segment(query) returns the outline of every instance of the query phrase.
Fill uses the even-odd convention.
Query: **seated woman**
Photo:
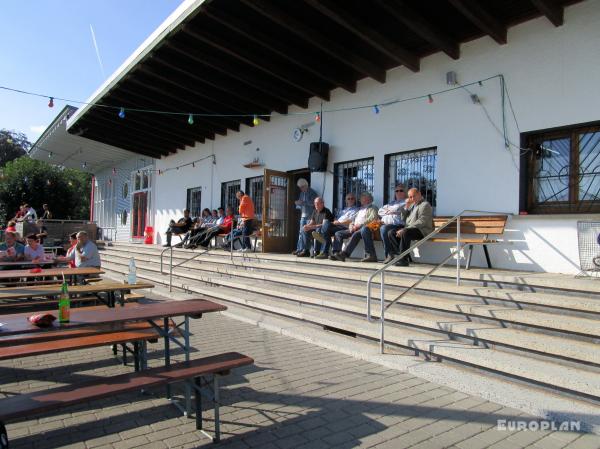
[[[24,251],[25,260],[35,262],[39,262],[44,260],[45,256],[44,249],[43,245],[39,241],[39,237],[35,234],[29,234],[26,238],[27,244]]]

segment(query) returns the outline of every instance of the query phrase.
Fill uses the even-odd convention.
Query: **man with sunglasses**
[[[405,187],[401,184],[396,184],[394,191],[394,200],[379,209],[378,214],[381,218],[382,224],[380,228],[380,233],[383,244],[385,257],[384,263],[390,262],[393,258],[390,253],[391,244],[388,235],[392,230],[395,235],[396,231],[404,227],[404,222],[401,216],[401,209],[405,206],[406,198]]]

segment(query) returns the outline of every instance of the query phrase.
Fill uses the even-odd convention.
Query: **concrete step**
[[[580,279],[573,276],[555,273],[534,272],[480,268],[475,268],[468,270],[461,270],[461,278],[467,281],[493,285],[511,284],[516,288],[522,290],[529,290],[552,289],[567,292],[579,292],[583,294],[597,295],[600,291],[600,282],[594,279]],[[383,263],[362,263],[351,258],[345,263],[303,258],[299,259],[287,254],[261,253],[247,253],[243,255],[234,252],[234,258],[267,262],[271,261],[277,264],[295,264],[323,266],[333,269],[337,267],[362,272],[369,273],[381,267]],[[421,276],[430,270],[433,266],[426,264],[414,264],[407,268],[391,267],[389,272],[415,276]],[[146,252],[159,255],[164,248],[154,245],[147,245],[119,242],[114,245],[118,248],[129,249],[139,253]],[[451,280],[455,278],[455,267],[450,263],[436,271],[435,277],[439,279],[444,278]],[[229,253],[219,250],[215,250],[210,252],[212,257],[229,258]],[[174,249],[174,254],[194,255],[192,250]]]
[[[579,420],[582,424],[582,431],[588,431],[600,434],[600,407],[590,402],[558,394],[547,389],[543,390],[529,383],[514,381],[503,376],[485,375],[479,370],[465,367],[460,364],[427,362],[409,351],[388,347],[385,354],[380,353],[378,344],[371,340],[351,337],[326,330],[315,324],[279,316],[233,303],[212,298],[213,301],[220,302],[228,306],[227,310],[219,313],[227,316],[285,336],[294,338],[351,356],[357,359],[367,361],[414,376],[475,396],[545,419],[559,422]],[[170,293],[166,287],[156,286],[152,293],[173,300],[184,300],[199,296],[197,294],[174,291]]]
[[[563,292],[553,293],[545,292],[541,293],[525,292],[507,288],[499,289],[463,285],[457,286],[442,280],[429,280],[420,284],[416,291],[440,293],[447,295],[459,295],[461,299],[472,298],[480,302],[499,302],[516,307],[526,307],[553,310],[557,309],[571,313],[600,316],[600,300],[572,295],[566,296]],[[310,266],[310,264],[294,264],[290,266],[278,264],[267,264],[263,262],[243,261],[236,260],[236,265],[231,265],[229,258],[216,258],[208,256],[185,263],[185,267],[201,268],[206,271],[225,272],[251,278],[265,278],[286,280],[290,283],[312,281],[316,275],[330,288],[332,282],[336,283],[336,290],[340,289],[348,293],[350,289],[359,294],[366,296],[366,286],[362,286],[366,280],[367,276],[357,276],[353,273],[336,270],[323,270],[323,266]],[[404,278],[400,273],[393,276],[386,276],[386,288],[395,287],[390,294],[394,296],[415,282],[414,278]],[[147,252],[136,254],[136,259],[151,262],[157,262],[154,252]],[[117,250],[102,252],[113,258],[130,257],[130,253]],[[174,258],[174,263],[182,262],[185,258],[180,255]],[[378,295],[379,284],[375,283],[372,294]]]
[[[579,363],[600,366],[600,352],[594,342],[580,341],[561,336],[543,335],[518,329],[503,327],[502,323],[474,322],[470,317],[442,316],[429,310],[420,310],[406,307],[404,303],[390,308],[386,314],[386,319],[389,321],[451,335],[456,338],[464,338],[477,344],[498,345],[522,352],[528,351],[541,355],[555,357]],[[310,288],[300,287],[293,289],[268,281],[261,281],[249,283],[244,279],[222,274],[203,274],[175,268],[174,273],[181,283],[193,282],[197,280],[238,290],[252,292],[315,306],[319,306],[338,311],[350,312],[357,315],[365,316],[365,306],[364,299],[344,296],[331,292],[327,294]],[[416,303],[438,298],[420,295],[407,295],[406,300]],[[125,273],[128,267],[125,263],[118,264],[109,263],[104,266]],[[144,264],[137,266],[145,271],[158,274],[155,266]],[[378,317],[378,305],[373,305],[373,316]],[[517,311],[526,314],[529,312]]]
[[[482,303],[483,298],[465,297],[454,295],[450,297],[441,297],[430,294],[424,295],[416,291],[408,294],[402,299],[402,305],[461,315],[462,317],[477,318],[499,322],[504,325],[509,324],[536,328],[554,333],[564,333],[592,339],[600,337],[600,328],[598,320],[581,317],[563,316],[558,321],[556,314],[551,313],[520,309],[517,305],[510,303],[493,305]],[[321,289],[324,293],[332,288],[330,281],[319,278],[300,277],[296,275],[263,273],[252,270],[228,267],[213,266],[202,262],[193,261],[188,263],[184,268],[190,271],[184,276],[195,277],[197,272],[194,268],[201,269],[205,276],[209,273],[218,274],[225,274],[250,279],[254,281],[265,281],[276,282],[286,285],[282,287],[272,286],[276,288],[288,290],[290,286],[297,287],[304,287],[309,286],[313,289]],[[366,288],[363,284],[352,281],[345,281],[345,285],[335,285],[335,294],[342,293],[364,299],[366,295]],[[147,268],[158,271],[159,267],[150,257],[137,258],[147,264]],[[396,298],[401,289],[394,291],[386,291],[386,300],[390,301]],[[119,260],[123,263],[128,263],[127,257],[111,255],[111,260],[115,262]],[[377,307],[378,298],[374,297],[373,307]],[[175,269],[182,270],[183,266]]]
[[[402,326],[395,323],[389,323],[386,327],[386,342],[430,357],[446,360],[529,382],[600,402],[600,377],[596,371],[577,367],[566,366],[521,355],[469,344],[454,340],[449,337]],[[242,305],[264,312],[330,327],[374,339],[379,338],[379,327],[377,323],[371,323],[348,312],[324,313],[321,307],[302,303],[293,303],[246,290],[242,296],[237,289],[218,287],[197,282],[188,284],[178,284],[177,287],[225,301]],[[158,276],[155,272],[140,270],[139,277],[157,282],[165,276]],[[116,273],[124,274],[125,270]],[[104,267],[109,270],[113,267]]]

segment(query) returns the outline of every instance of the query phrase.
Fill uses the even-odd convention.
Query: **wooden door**
[[[264,176],[263,221],[262,233],[263,237],[263,252],[288,252],[294,246],[297,236],[292,235],[291,226],[293,206],[294,205],[292,195],[293,189],[293,175],[283,172],[267,169],[265,169]]]
[[[133,195],[132,220],[132,238],[143,238],[145,229],[146,222],[147,208],[147,192],[138,192]]]

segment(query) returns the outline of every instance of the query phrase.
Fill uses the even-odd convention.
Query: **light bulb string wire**
[[[80,105],[112,109],[118,111],[133,112],[154,114],[184,116],[189,118],[190,114],[196,117],[258,117],[262,118],[275,116],[275,113],[234,113],[230,114],[220,113],[193,112],[187,111],[183,112],[127,107],[102,104],[70,99],[17,89],[5,86],[0,86],[1,90],[49,99],[52,98],[56,101],[62,101]],[[276,115],[285,116],[301,116],[312,115],[319,113],[345,112],[349,111],[387,107],[401,103],[423,99],[427,99],[431,96],[437,96],[470,86],[475,85],[498,78],[504,80],[503,74],[498,74],[480,80],[432,92],[411,97],[386,100],[379,103],[375,103],[344,107],[331,108],[320,110],[279,113]]]

